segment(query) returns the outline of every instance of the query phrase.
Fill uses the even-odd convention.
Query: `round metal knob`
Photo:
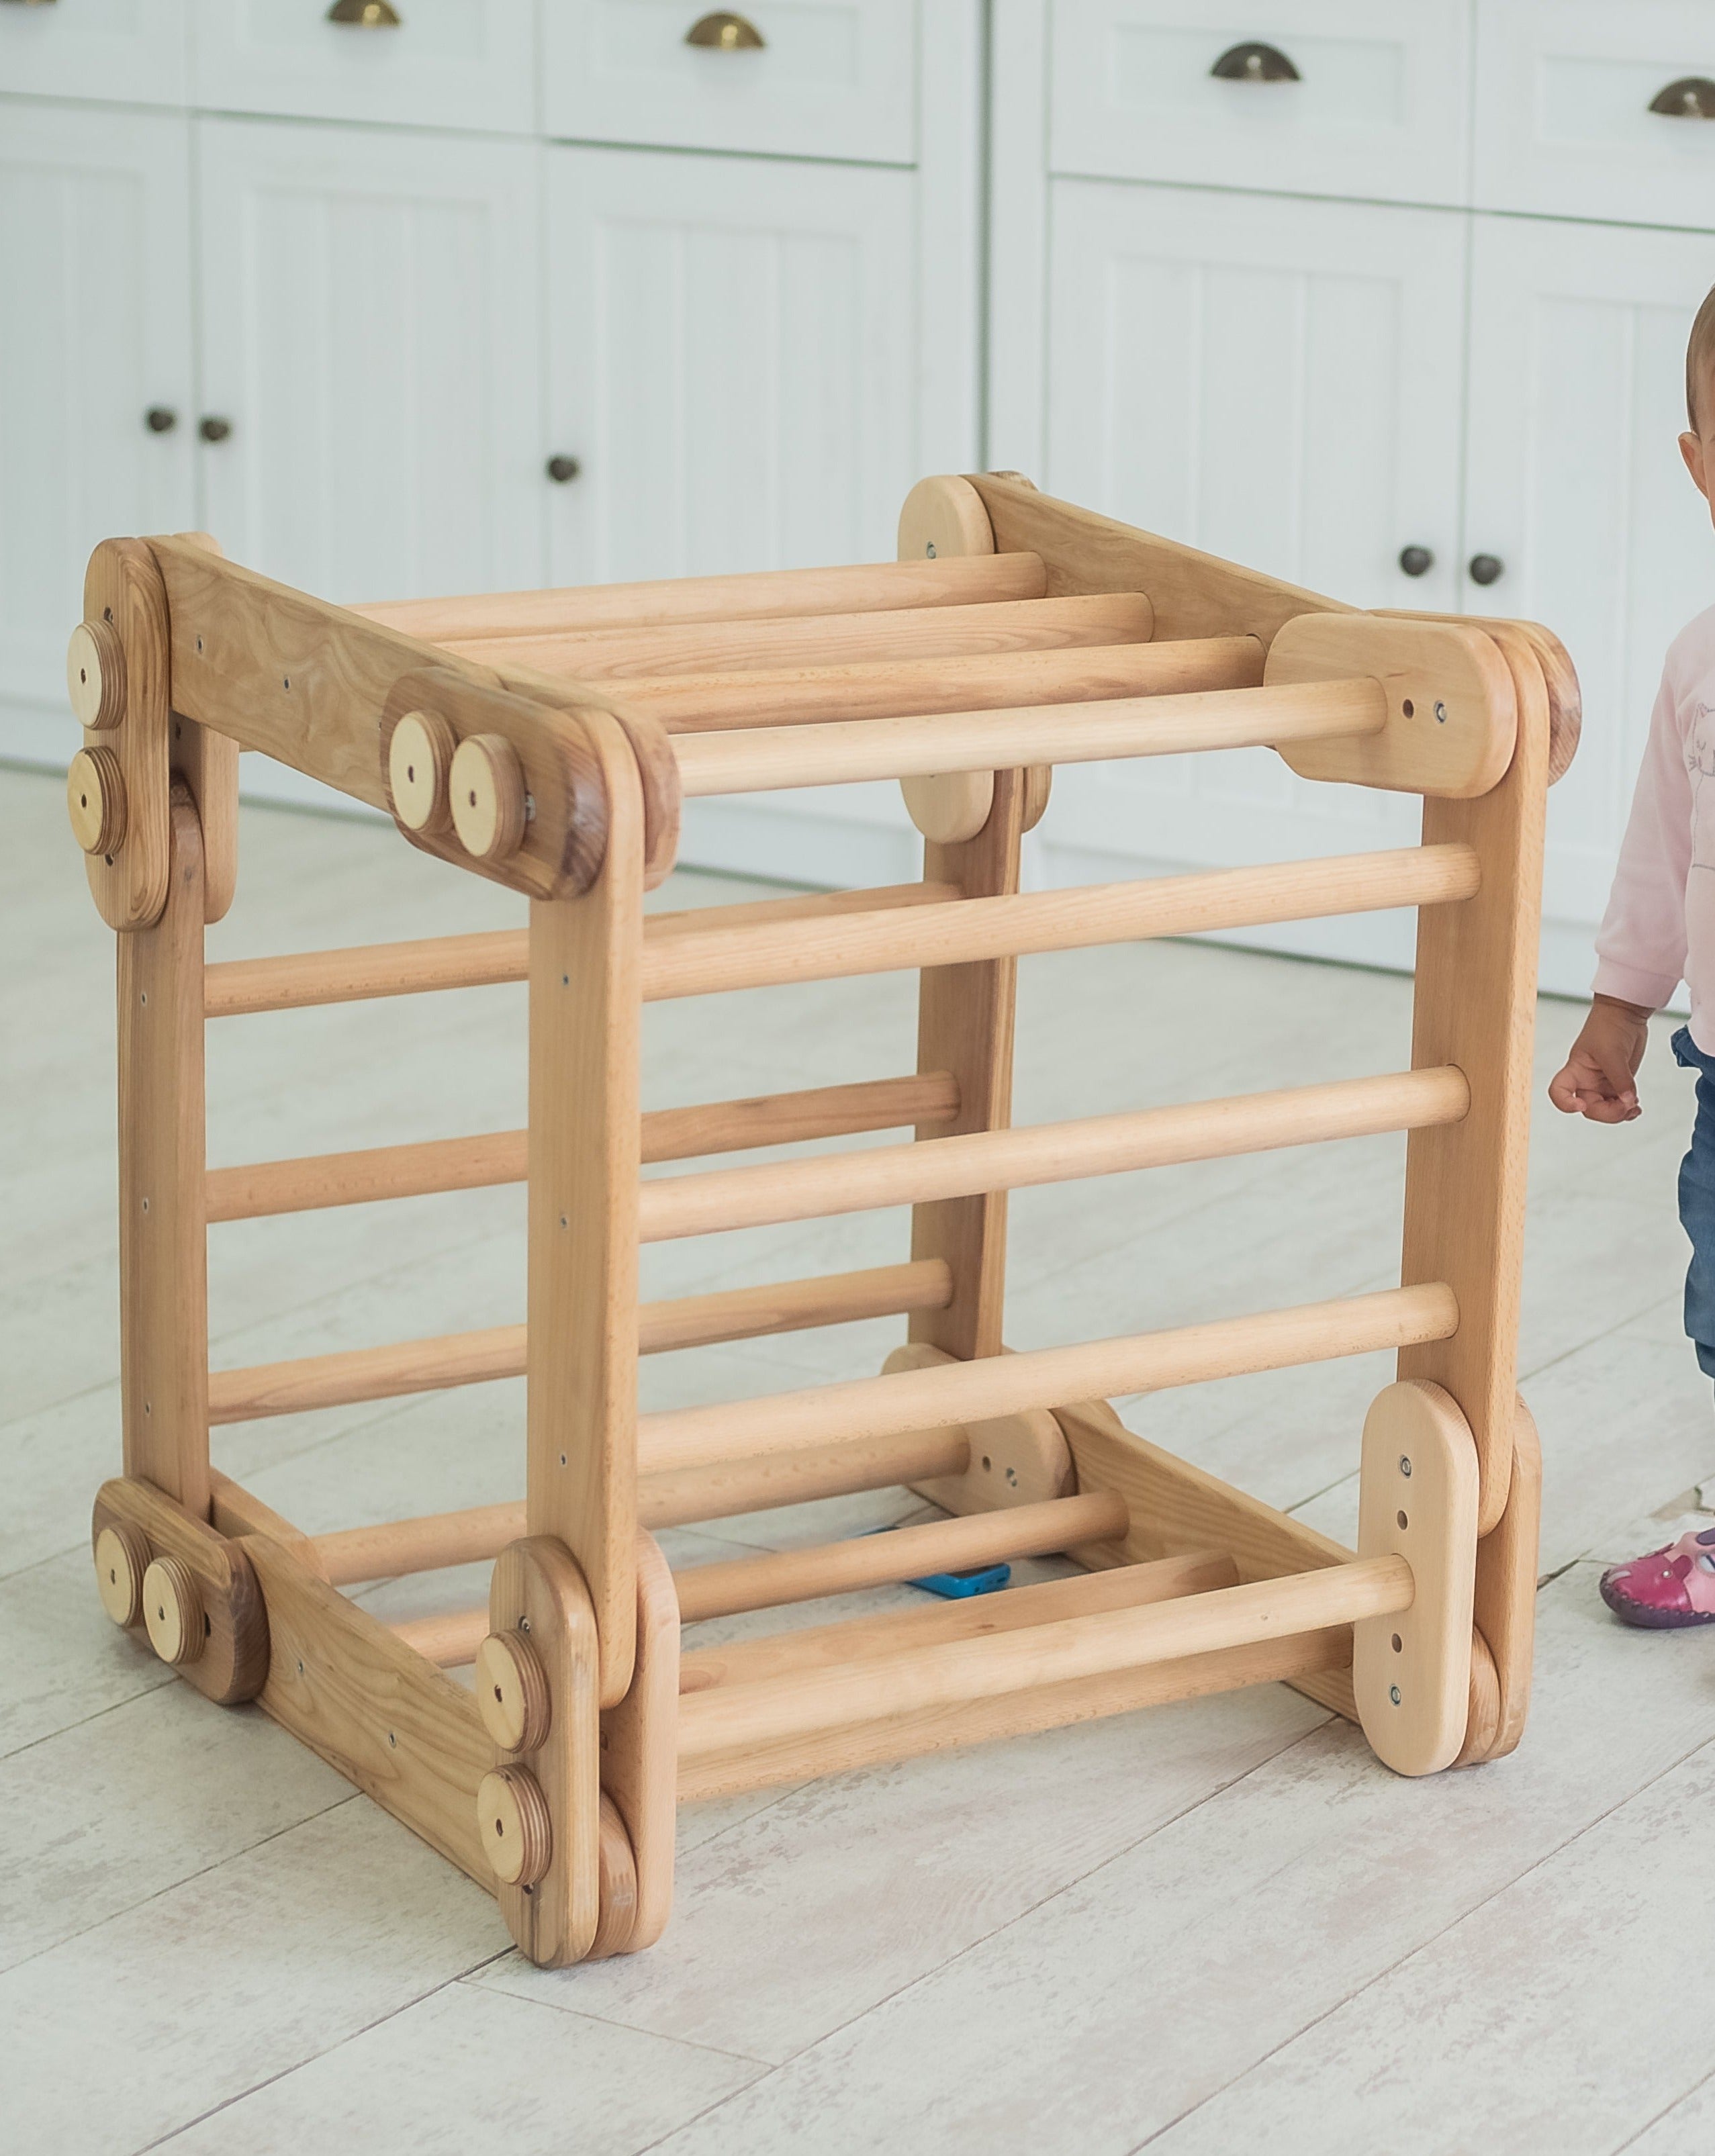
[[[232,423],[225,418],[216,415],[207,415],[199,422],[198,433],[205,442],[215,444],[226,440],[232,434]]]
[[[1415,578],[1425,575],[1434,565],[1435,557],[1431,549],[1415,544],[1404,547],[1398,558],[1399,567],[1404,573]]]
[[[581,465],[578,458],[557,453],[548,458],[545,467],[547,476],[555,482],[562,484],[576,479],[581,473]]]
[[[1497,582],[1504,572],[1504,563],[1498,557],[1487,553],[1478,553],[1471,557],[1468,565],[1468,572],[1471,580],[1481,586],[1487,587]]]
[[[175,409],[163,406],[152,406],[145,413],[145,424],[148,430],[157,434],[171,432],[177,424],[178,414]]]

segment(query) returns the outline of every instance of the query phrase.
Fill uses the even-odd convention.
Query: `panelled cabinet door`
[[[1604,909],[1667,643],[1715,597],[1715,541],[1706,506],[1684,471],[1675,438],[1685,427],[1683,346],[1692,316],[1715,274],[1715,241],[1706,236],[1515,218],[1478,218],[1474,244],[1466,552],[1491,555],[1502,572],[1487,588],[1466,583],[1466,610],[1539,619],[1563,637],[1583,687],[1584,732],[1576,762],[1550,796],[1543,978],[1544,987],[1579,995],[1589,989],[1592,934]]]
[[[1053,493],[1337,598],[1365,605],[1445,609],[1455,597],[1466,225],[1457,213],[1058,180],[1051,190],[1047,485]],[[1168,864],[1227,864],[1399,843],[1415,836],[1414,803],[1399,797],[1297,780],[1271,751],[1061,770],[1043,836],[1048,845]],[[1409,924],[1382,916],[1287,931],[1282,947],[1409,963]],[[1406,575],[1399,557],[1415,546],[1434,557],[1425,574]]]
[[[89,552],[105,536],[187,527],[193,516],[187,123],[174,116],[41,103],[8,106],[0,133],[0,697],[4,743],[17,753],[68,757],[77,737],[66,706],[64,650],[70,628],[81,616],[83,575]]]
[[[914,178],[905,172],[809,165],[790,172],[770,162],[565,147],[549,152],[550,413],[555,449],[581,462],[581,475],[557,491],[550,548],[554,582],[570,583],[891,558],[898,506],[917,474]]]
[[[67,5],[41,5],[0,4],[0,86],[6,93],[121,100],[132,104],[178,105],[186,97],[186,0],[67,0]]]
[[[547,493],[540,409],[537,151],[529,145],[223,121],[199,122],[204,382],[202,457],[208,525],[234,557],[277,578],[343,601],[539,584]]]

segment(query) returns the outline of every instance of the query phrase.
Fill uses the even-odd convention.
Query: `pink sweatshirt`
[[[1690,991],[1692,1040],[1705,1054],[1715,1054],[1715,607],[1694,619],[1670,645],[1606,913],[1596,939],[1595,991],[1656,1009],[1668,1002],[1682,978]]]

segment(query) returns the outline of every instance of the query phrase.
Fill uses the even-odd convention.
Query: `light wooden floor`
[[[1379,1768],[1356,1733],[1284,1689],[1239,1695],[682,1813],[676,1915],[662,1945],[642,1958],[546,1975],[511,1953],[493,1903],[252,1709],[213,1710],[105,1621],[93,1594],[85,1537],[92,1491],[117,1465],[110,939],[94,916],[53,779],[0,772],[5,1150],[0,1207],[0,2142],[23,2151],[642,2152],[1668,2152],[1715,2128],[1715,1638],[1628,1634],[1596,1600],[1597,1563],[1672,1533],[1715,1466],[1711,1394],[1680,1334],[1673,1182],[1690,1101],[1660,1031],[1646,1073],[1646,1116],[1618,1132],[1538,1122],[1523,1368],[1548,1463],[1537,1704],[1521,1753],[1501,1766],[1408,1784]],[[1383,1286],[1394,1276],[1400,1144],[1383,1141],[1019,1194],[1013,1209],[1011,1340],[1030,1347]],[[1398,1066],[1406,1060],[1406,983],[1213,949],[1149,945],[1026,962],[1016,1112],[1020,1122]],[[223,1022],[210,1034],[211,1159],[221,1163],[516,1124],[523,1112],[521,989]],[[216,1228],[210,1244],[217,1366],[507,1321],[521,1313],[521,1196],[501,1191]],[[508,1384],[218,1432],[219,1460],[311,1530],[515,1494],[521,1486],[521,1389]],[[227,955],[510,922],[511,899],[413,856],[383,828],[247,810],[239,906],[213,941]],[[650,1106],[899,1071],[911,1063],[912,985],[890,978],[653,1008],[645,1040]],[[1126,1404],[1135,1425],[1339,1534],[1353,1532],[1358,1427],[1385,1369],[1373,1360]],[[903,1218],[883,1214],[650,1250],[644,1286],[657,1294],[898,1257]],[[891,1323],[652,1360],[644,1373],[650,1407],[873,1372],[899,1329]],[[675,1557],[804,1541],[903,1515],[911,1501],[883,1496],[675,1535]],[[473,1580],[441,1574],[375,1597],[398,1610],[477,1599]],[[1570,1006],[1543,1006],[1543,1077],[1575,1023]],[[684,877],[670,903],[731,898],[734,886]]]

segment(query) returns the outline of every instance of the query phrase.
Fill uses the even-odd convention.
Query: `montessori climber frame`
[[[124,1474],[98,1493],[93,1535],[102,1602],[213,1702],[252,1700],[491,1892],[525,1953],[549,1965],[649,1945],[670,1913],[676,1802],[1276,1679],[1358,1720],[1380,1759],[1407,1775],[1497,1757],[1517,1743],[1528,1705],[1540,1468],[1514,1371],[1544,793],[1577,737],[1577,687],[1558,644],[1530,624],[1361,613],[1044,496],[1016,475],[924,480],[906,502],[897,563],[342,609],[251,574],[198,536],[106,542],[93,557],[68,676],[85,737],[68,794],[97,906],[117,932]],[[1395,1073],[1027,1128],[1009,1122],[1015,962],[1019,955],[1403,906],[1420,909],[1411,1068]],[[1014,1354],[1003,1345],[1005,1192],[1020,1186],[1389,1131],[1409,1132],[1400,1285],[1350,1298]],[[203,1027],[229,1014],[528,980],[528,1130],[209,1170],[204,1154]],[[206,1229],[223,1220],[525,1180],[529,1278],[523,1325],[244,1369],[208,1370]],[[1267,745],[1305,777],[1422,795],[1422,844],[1391,850],[1021,895],[1019,853],[1057,763]],[[411,845],[528,897],[528,930],[204,965],[203,932],[234,896],[238,749],[259,751],[389,813]],[[211,1466],[210,1426],[523,1373],[528,1398],[523,1502],[307,1536]],[[798,1093],[643,1114],[637,1043],[647,1000],[920,968],[917,1071]],[[1349,1551],[1124,1430],[1104,1399],[1386,1348],[1399,1359],[1362,1432],[1359,1548]],[[920,884],[644,916],[643,897],[673,866],[681,798],[897,778],[927,844]],[[886,1267],[639,1306],[640,1241],[908,1204],[910,1256]],[[639,1355],[896,1313],[909,1337],[874,1378],[639,1417]],[[670,1572],[651,1528],[903,1482],[951,1517],[886,1535]],[[1067,1552],[1083,1572],[1003,1594],[680,1652],[680,1625],[982,1562]],[[488,1609],[389,1626],[341,1591],[353,1584],[493,1558]],[[641,1165],[892,1127],[907,1142],[644,1179]]]

